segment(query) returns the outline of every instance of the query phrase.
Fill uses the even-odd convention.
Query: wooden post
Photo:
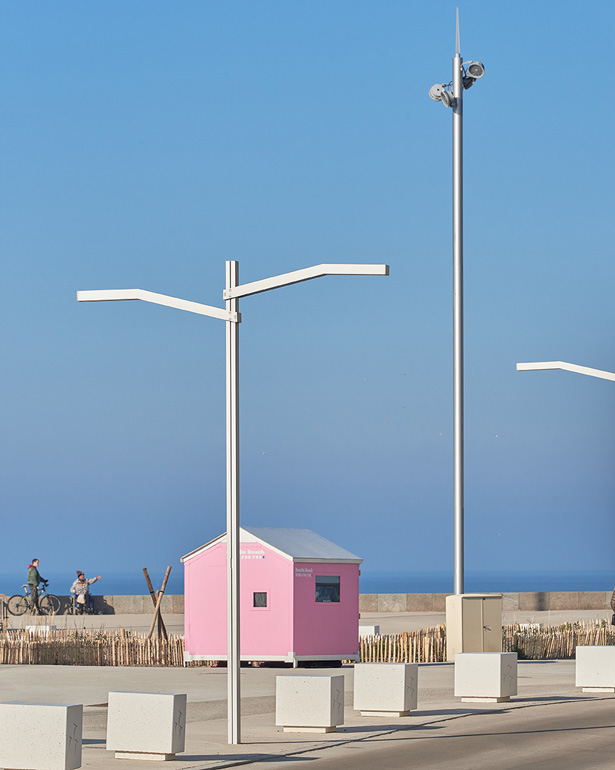
[[[165,575],[162,585],[157,597],[154,615],[150,629],[148,634],[147,639],[150,639],[159,616],[160,616],[160,607],[170,572],[171,572],[171,566],[168,566]]]
[[[156,606],[157,596],[155,592],[149,576],[147,568],[143,568],[144,575],[147,583],[154,607]],[[158,632],[159,636],[162,635],[166,639],[168,639],[168,635],[163,619],[160,613],[158,616]]]

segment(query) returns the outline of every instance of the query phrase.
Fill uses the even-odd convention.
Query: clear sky
[[[225,259],[238,259],[242,283],[322,262],[387,262],[390,278],[326,278],[241,300],[241,514],[249,525],[309,527],[365,558],[364,570],[452,570],[452,458],[451,111],[427,98],[431,84],[451,80],[456,2],[265,0],[20,3],[3,0],[0,4],[1,184],[1,319],[0,504],[2,512],[3,571],[18,571],[36,554],[49,571],[85,569],[92,574],[163,567],[225,530],[224,323],[143,303],[77,304],[77,289],[140,288],[221,306]],[[468,570],[604,570],[612,566],[615,529],[615,384],[565,372],[515,373],[515,362],[557,359],[615,371],[613,92],[611,78],[615,6],[611,3],[461,1],[461,56],[485,62],[486,75],[465,97],[466,506],[466,566]]]

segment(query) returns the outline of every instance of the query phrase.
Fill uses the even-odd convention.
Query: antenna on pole
[[[459,7],[456,10],[456,56],[460,56],[460,43],[459,20]]]

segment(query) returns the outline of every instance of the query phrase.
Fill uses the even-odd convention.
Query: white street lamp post
[[[453,370],[454,450],[454,594],[464,594],[464,377],[463,286],[463,93],[484,75],[485,69],[481,62],[469,61],[464,64],[460,52],[459,13],[457,8],[456,25],[456,46],[453,61],[453,83],[433,85],[428,94],[435,101],[440,101],[447,107],[452,107],[453,127]]]
[[[559,370],[564,370],[608,380],[615,381],[615,373],[560,361],[552,361],[550,362],[541,362],[519,363],[516,364],[517,371]]]
[[[216,318],[226,321],[226,489],[227,511],[227,614],[228,632],[227,681],[228,703],[228,744],[239,744],[241,740],[240,697],[240,626],[239,581],[240,574],[239,462],[239,430],[238,417],[239,395],[239,325],[242,317],[238,311],[238,298],[328,275],[353,275],[388,276],[389,265],[323,264],[238,286],[238,261],[226,261],[226,288],[222,294],[227,306],[223,309],[138,289],[81,291],[77,292],[77,301],[98,301],[141,300]]]

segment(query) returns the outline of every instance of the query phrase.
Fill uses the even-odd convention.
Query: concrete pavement
[[[520,661],[519,666],[519,695],[507,704],[463,704],[453,697],[453,666],[449,664],[422,664],[419,668],[419,709],[406,719],[362,718],[352,708],[353,668],[300,670],[269,668],[246,668],[241,671],[242,690],[243,742],[240,746],[227,746],[226,697],[226,670],[222,668],[143,668],[36,666],[3,666],[0,670],[2,701],[83,703],[84,709],[83,767],[92,770],[144,768],[139,760],[117,760],[104,748],[108,691],[183,692],[188,694],[187,750],[174,761],[178,770],[219,768],[248,763],[271,767],[271,761],[284,766],[307,761],[355,770],[374,766],[376,749],[380,770],[403,768],[503,768],[532,767],[536,770],[611,767],[615,711],[615,697],[583,694],[574,687],[574,661]],[[275,676],[307,673],[320,674],[342,673],[345,678],[345,725],[330,735],[283,734],[275,725]],[[147,632],[152,618],[143,614],[52,618],[52,623],[61,628],[128,628]],[[362,623],[379,623],[384,633],[436,625],[445,619],[438,613],[362,613]],[[559,612],[505,613],[505,621],[555,623],[610,618],[610,613],[595,611]],[[183,615],[165,616],[170,633],[183,632]],[[46,619],[30,618],[11,619],[12,625],[35,624]]]
[[[613,743],[615,739],[614,703],[603,701],[557,704],[519,710],[513,713],[505,711],[444,720],[321,750],[317,750],[274,763],[277,770],[296,770],[299,760],[307,760],[313,770],[404,770],[494,770],[606,770],[613,766]],[[272,762],[257,762],[251,765],[251,770],[271,770]]]
[[[126,628],[142,633],[148,633],[153,614],[130,614],[81,616],[63,615],[55,616],[50,619],[51,624],[60,629],[80,629],[84,628],[105,629]],[[399,633],[438,625],[445,622],[445,613],[381,612],[362,612],[360,622],[365,625],[380,624],[381,633]],[[610,622],[612,610],[597,610],[517,611],[503,613],[503,623],[540,623],[551,625],[582,620],[606,620]],[[45,625],[50,620],[46,617],[25,615],[20,617],[9,616],[7,622],[8,628],[13,628],[39,624]],[[184,634],[184,615],[179,613],[162,614],[169,633]]]
[[[3,666],[0,670],[2,701],[84,703],[83,767],[92,770],[108,770],[119,767],[135,770],[144,766],[139,760],[116,760],[105,748],[106,705],[109,691],[183,692],[188,694],[188,714],[186,752],[178,756],[174,764],[178,769],[217,768],[263,760],[290,761],[326,761],[334,747],[352,742],[354,748],[342,752],[358,761],[365,751],[366,763],[375,744],[388,750],[400,741],[444,735],[457,736],[493,733],[529,734],[533,722],[542,718],[543,708],[553,709],[551,720],[561,719],[573,726],[595,712],[598,702],[604,703],[599,712],[607,719],[615,716],[615,697],[583,694],[574,687],[574,661],[520,661],[519,666],[519,695],[508,704],[463,704],[453,696],[453,666],[449,664],[422,664],[419,668],[419,709],[409,717],[398,719],[379,717],[362,718],[352,708],[353,667],[309,670],[312,674],[341,673],[345,676],[345,723],[336,733],[317,735],[283,733],[275,724],[275,676],[303,674],[307,672],[272,668],[242,668],[243,742],[240,746],[228,746],[226,740],[226,670],[216,668],[141,668],[34,666]],[[429,767],[446,767],[445,759],[457,756],[453,741],[434,740]],[[572,728],[567,741],[579,742],[583,733]],[[390,767],[423,767],[413,761],[405,765],[390,764]],[[472,765],[486,767],[503,766],[493,756],[493,765]],[[442,763],[432,761],[442,751]],[[599,767],[603,765],[581,764],[577,767]],[[531,739],[541,743],[539,734]]]
[[[380,624],[381,633],[399,633],[434,626],[445,623],[445,613],[425,613],[403,612],[396,613],[380,612],[361,612],[360,623],[367,625]],[[541,623],[547,625],[558,625],[563,623],[587,620],[606,620],[610,623],[612,610],[606,609],[602,610],[565,610],[543,611],[503,611],[503,624],[522,623]]]

